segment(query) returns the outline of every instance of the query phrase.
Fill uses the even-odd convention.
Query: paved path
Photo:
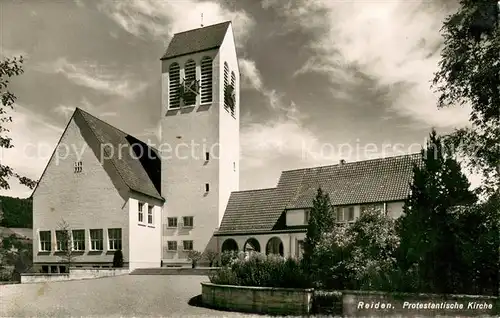
[[[88,280],[29,284],[4,285],[0,286],[0,317],[90,317],[220,317],[266,317],[264,316],[250,315],[212,310],[189,305],[189,300],[201,293],[200,283],[209,279],[204,276],[137,276],[127,275],[123,276]]]

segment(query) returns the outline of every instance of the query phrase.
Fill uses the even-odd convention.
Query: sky
[[[23,55],[25,74],[12,79],[9,88],[18,97],[9,127],[15,148],[1,150],[0,160],[30,178],[39,179],[75,107],[79,107],[142,140],[157,143],[161,108],[161,57],[174,33],[200,27],[202,12],[204,26],[231,19],[234,30],[242,82],[240,96],[241,132],[240,190],[274,187],[283,170],[339,163],[340,159],[354,161],[419,152],[432,128],[443,134],[468,124],[469,109],[460,107],[437,109],[437,97],[431,88],[431,81],[437,69],[442,45],[440,30],[443,19],[457,8],[455,1],[379,0],[338,1],[334,0],[208,0],[48,1],[32,0],[20,1],[0,0],[0,58]],[[0,194],[21,197],[30,196],[31,190],[10,179],[11,189]]]

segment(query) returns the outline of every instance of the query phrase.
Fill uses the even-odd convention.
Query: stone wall
[[[344,316],[353,317],[379,317],[393,315],[408,317],[434,317],[439,315],[467,317],[488,316],[496,316],[500,315],[500,302],[499,297],[464,295],[411,294],[403,293],[391,293],[360,291],[342,291],[342,311]]]
[[[299,289],[260,287],[218,285],[210,283],[202,283],[202,300],[203,304],[209,307],[234,311],[271,314],[279,314],[284,315],[288,314],[299,315],[305,315],[311,313],[312,303],[313,289]]]
[[[73,280],[92,279],[96,278],[105,277],[125,275],[129,274],[129,269],[127,268],[95,269],[91,268],[87,269],[83,268],[79,268],[77,269],[71,269],[70,274],[58,274],[36,273],[29,273],[21,274],[21,283],[36,283],[41,282],[62,281]]]

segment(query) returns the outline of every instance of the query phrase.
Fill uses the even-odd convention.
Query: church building
[[[161,60],[162,96],[158,111],[161,128],[160,144],[153,147],[88,113],[77,108],[70,119],[33,193],[33,262],[36,271],[55,273],[66,272],[65,253],[61,238],[63,229],[71,232],[72,267],[111,268],[114,252],[122,250],[125,265],[131,269],[187,265],[189,251],[259,251],[295,257],[300,255],[309,213],[316,190],[320,186],[331,195],[338,222],[353,222],[369,206],[378,206],[382,212],[398,217],[402,211],[403,201],[409,193],[413,165],[419,162],[419,155],[408,155],[283,172],[276,188],[245,191],[239,191],[240,74],[231,22],[225,22],[175,34]]]

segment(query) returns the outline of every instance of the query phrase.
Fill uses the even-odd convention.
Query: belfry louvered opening
[[[213,85],[213,72],[212,59],[209,57],[204,57],[201,61],[201,99],[200,103],[212,103]]]
[[[196,104],[197,88],[196,79],[196,63],[190,59],[185,64],[184,70],[185,74],[184,85],[184,93],[182,97],[184,105],[188,106]]]
[[[236,102],[236,96],[234,92],[235,92],[236,86],[236,77],[234,72],[231,72],[231,84],[233,95],[231,96],[232,100],[232,103],[230,104],[231,114],[232,115],[234,116],[235,112]]]
[[[174,63],[170,65],[169,70],[169,108],[176,108],[180,107],[180,94],[179,90],[180,86],[180,67],[178,63]]]
[[[227,63],[228,62],[224,62],[224,107],[227,109],[229,106],[229,95],[227,94],[228,90],[229,82],[229,67]]]

